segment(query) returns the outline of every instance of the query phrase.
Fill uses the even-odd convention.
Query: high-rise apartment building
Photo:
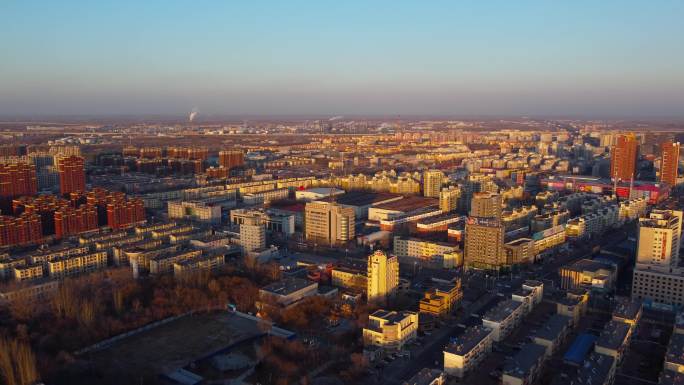
[[[682,227],[682,211],[664,210],[653,210],[650,214],[648,218],[640,218],[639,223],[639,231],[636,264],[636,269],[648,269],[659,270],[669,272],[678,267],[679,258],[680,242]]]
[[[344,244],[354,239],[355,233],[355,213],[354,208],[341,206],[335,203],[318,201],[308,202],[305,207],[305,231],[306,239],[310,241],[319,242],[332,245],[337,245]]]
[[[54,212],[55,238],[60,239],[69,235],[75,234],[98,229],[98,215],[96,206],[82,205],[81,207],[76,208],[69,206],[61,208]]]
[[[635,177],[637,160],[639,152],[639,142],[635,134],[620,135],[617,140],[616,144],[611,149],[611,178],[628,181]]]
[[[467,268],[478,268],[495,269],[506,265],[506,254],[504,248],[504,228],[497,219],[487,219],[471,217],[466,224],[465,250],[464,262]]]
[[[683,270],[679,265],[679,254],[682,225],[682,211],[662,210],[655,210],[646,218],[641,218],[639,224],[639,232],[636,263],[633,275],[632,292],[632,297],[637,300],[651,302],[678,307],[684,306],[684,277]]]
[[[65,195],[74,192],[83,192],[86,190],[85,181],[85,163],[83,158],[75,155],[73,156],[60,157],[57,161],[57,166],[59,174],[60,188],[60,194]]]
[[[145,220],[145,214],[143,201],[139,199],[135,198],[134,199],[120,200],[107,204],[106,208],[107,212],[107,223],[109,227],[116,229],[125,228]]]
[[[461,189],[456,186],[450,186],[447,188],[443,188],[440,192],[439,201],[439,205],[440,209],[444,212],[451,212],[457,210],[459,201],[461,196]]]
[[[35,195],[37,192],[37,183],[36,170],[35,165],[23,163],[13,163],[11,164],[0,164],[0,198],[12,198],[27,195]]]
[[[661,144],[661,164],[659,177],[660,181],[668,184],[671,186],[675,186],[677,182],[679,161],[680,143],[669,141]]]
[[[40,241],[43,237],[42,230],[41,219],[40,215],[36,214],[23,213],[17,217],[0,215],[0,246],[21,245]]]
[[[245,216],[240,225],[240,243],[244,253],[252,252],[253,251],[263,249],[266,247],[266,228],[260,217],[261,216],[254,215],[250,216]]]
[[[479,192],[473,194],[470,211],[470,216],[473,217],[500,220],[502,212],[502,198],[500,194],[488,192]]]
[[[440,194],[442,182],[444,175],[441,171],[437,170],[428,170],[423,173],[423,190],[424,196],[428,197],[432,197],[439,198]]]
[[[368,257],[367,290],[367,296],[368,302],[383,302],[390,296],[394,295],[399,284],[399,264],[397,256],[389,256],[381,251],[376,251]]]
[[[238,150],[225,150],[219,152],[219,165],[224,168],[229,169],[236,167],[242,166],[244,163],[244,155],[242,151]]]

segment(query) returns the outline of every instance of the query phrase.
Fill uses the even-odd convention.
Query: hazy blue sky
[[[684,116],[684,1],[517,1],[513,0],[491,1],[305,1],[61,1],[0,0],[0,114],[185,114],[195,105],[205,114],[478,114]]]

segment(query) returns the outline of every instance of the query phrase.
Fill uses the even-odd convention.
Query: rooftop
[[[623,322],[611,320],[606,324],[595,345],[614,350],[617,349],[626,343],[627,337],[630,331],[630,325]]]
[[[406,198],[391,202],[385,203],[375,206],[375,208],[380,209],[387,210],[404,212],[408,212],[423,208],[431,207],[440,205],[437,199],[421,197],[417,196],[408,196]]]
[[[534,336],[544,340],[552,341],[556,339],[561,333],[569,324],[571,320],[570,317],[558,314],[554,314],[538,329]]]
[[[408,381],[404,382],[404,385],[429,385],[433,383],[439,377],[443,376],[443,372],[439,369],[423,368],[415,375],[411,377]]]
[[[465,332],[445,348],[445,352],[457,355],[464,355],[468,353],[492,332],[491,329],[480,326],[474,326],[465,330]]]
[[[414,313],[406,311],[399,312],[395,311],[391,311],[380,309],[370,315],[370,317],[377,318],[387,321],[387,323],[399,323],[408,316],[414,314]]]
[[[404,198],[401,195],[378,192],[351,191],[341,195],[337,196],[335,200],[339,204],[355,206],[366,206],[393,199],[399,200]]]
[[[517,354],[513,358],[512,362],[507,363],[504,368],[504,372],[506,375],[518,378],[526,378],[534,367],[542,358],[545,354],[546,350],[544,346],[532,343],[528,344],[525,344]]]
[[[575,271],[581,272],[585,271],[596,272],[600,270],[608,269],[609,270],[613,270],[613,267],[604,263],[593,260],[587,259],[581,259],[572,264],[563,267]]]
[[[290,279],[285,279],[275,282],[264,287],[261,290],[269,292],[273,294],[280,295],[289,295],[300,290],[317,284],[316,283],[305,279],[295,278],[288,278]]]
[[[496,322],[500,322],[504,320],[509,317],[512,313],[522,306],[522,303],[515,301],[511,299],[507,299],[499,303],[494,307],[488,311],[486,313],[481,319]]]
[[[631,320],[636,320],[640,313],[642,308],[642,303],[637,301],[632,301],[627,298],[618,302],[613,311],[613,317]]]
[[[675,333],[671,337],[670,341],[665,358],[665,362],[670,362],[675,363],[679,365],[684,365],[684,334]]]
[[[577,377],[574,384],[579,385],[603,384],[608,376],[613,365],[614,358],[610,356],[592,352],[587,359],[586,359],[577,373]]]
[[[658,383],[661,385],[684,385],[684,373],[680,373],[669,370],[664,370],[661,374],[660,379]]]

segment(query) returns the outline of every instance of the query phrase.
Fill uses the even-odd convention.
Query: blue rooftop
[[[568,363],[577,365],[581,365],[585,359],[587,355],[592,349],[598,337],[590,334],[584,333],[577,336],[570,347],[567,351],[564,356],[564,360]]]

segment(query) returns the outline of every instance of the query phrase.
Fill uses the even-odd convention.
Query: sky
[[[325,1],[193,1],[155,0],[136,1],[2,0],[0,4],[0,115],[105,115],[186,114],[196,106],[202,115],[487,115],[648,117],[683,117],[684,109],[684,1],[631,1],[627,0],[575,1],[476,0],[426,1]]]

